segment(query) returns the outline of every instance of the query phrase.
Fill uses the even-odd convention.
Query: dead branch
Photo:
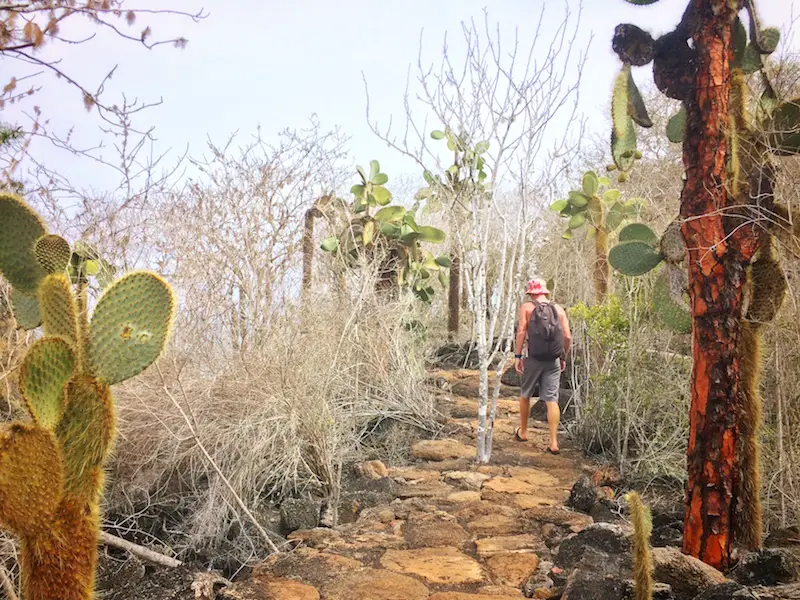
[[[106,545],[124,550],[144,560],[160,565],[173,568],[181,566],[183,563],[176,559],[118,537],[104,531],[100,531],[100,542]],[[0,579],[4,573],[0,571]]]

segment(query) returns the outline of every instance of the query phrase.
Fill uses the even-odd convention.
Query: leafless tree
[[[577,41],[582,6],[575,12],[564,2],[564,16],[557,27],[547,30],[543,6],[531,44],[523,47],[518,30],[508,47],[501,37],[499,25],[493,27],[486,12],[482,22],[471,21],[461,25],[466,52],[462,60],[453,57],[445,37],[441,61],[436,67],[424,65],[421,52],[417,66],[418,100],[423,116],[413,110],[409,90],[405,96],[405,127],[397,133],[390,124],[383,128],[371,120],[368,104],[367,117],[374,132],[394,148],[415,160],[423,169],[442,173],[446,168],[429,136],[428,121],[479,142],[487,142],[486,162],[489,185],[467,197],[453,194],[468,216],[464,227],[456,227],[449,233],[457,240],[472,316],[480,367],[478,461],[485,462],[490,459],[496,402],[499,392],[499,375],[489,402],[489,368],[509,347],[522,278],[528,274],[528,238],[536,226],[535,217],[558,183],[557,177],[576,154],[580,136],[572,136],[577,119],[578,87],[587,54]],[[487,280],[488,261],[492,251],[497,256],[496,275],[492,285]],[[498,376],[505,361],[499,361]]]

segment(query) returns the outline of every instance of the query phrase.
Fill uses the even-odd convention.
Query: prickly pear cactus
[[[106,288],[90,321],[88,315],[78,310],[79,303],[67,270],[73,254],[67,241],[47,233],[41,219],[18,197],[5,193],[0,195],[0,273],[12,284],[14,309],[19,325],[30,329],[42,324],[45,336],[31,346],[21,365],[18,384],[31,421],[12,423],[0,428],[0,525],[21,538],[22,589],[25,600],[90,600],[94,595],[94,577],[100,517],[99,502],[103,487],[103,466],[113,446],[117,428],[111,385],[139,374],[160,356],[168,337],[176,305],[169,285],[152,272],[129,273]]]

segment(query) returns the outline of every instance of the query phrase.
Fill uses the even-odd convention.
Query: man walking
[[[515,440],[522,442],[527,441],[528,420],[530,412],[530,399],[538,385],[540,399],[546,403],[549,432],[547,451],[553,454],[559,454],[557,435],[560,418],[560,410],[558,402],[560,383],[560,375],[566,367],[565,359],[571,343],[571,333],[568,318],[564,309],[549,299],[550,292],[544,279],[533,279],[527,283],[526,294],[530,299],[521,306],[516,340],[515,369],[520,375],[521,383],[520,406],[520,427],[515,430]],[[527,357],[523,359],[522,348],[527,345]]]

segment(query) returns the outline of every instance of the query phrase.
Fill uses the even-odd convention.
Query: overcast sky
[[[146,101],[163,99],[163,104],[142,115],[142,122],[155,126],[159,150],[202,152],[207,136],[220,142],[236,130],[245,138],[260,126],[268,139],[284,127],[303,127],[312,113],[317,113],[324,129],[339,126],[351,137],[348,149],[356,162],[363,164],[377,157],[391,175],[413,171],[413,166],[375,137],[366,124],[363,75],[370,86],[372,115],[385,124],[391,116],[402,119],[402,102],[409,66],[415,67],[422,33],[423,59],[432,64],[440,59],[443,36],[447,31],[454,41],[460,36],[460,22],[473,18],[482,19],[484,8],[509,39],[517,28],[522,45],[530,44],[543,5],[546,9],[545,32],[563,20],[566,6],[577,17],[579,0],[349,0],[207,0],[205,4],[192,0],[171,0],[169,7],[194,12],[205,7],[209,17],[196,24],[184,19],[151,19],[155,36],[184,35],[190,40],[184,51],[165,46],[152,51],[109,35],[102,35],[87,44],[68,48],[62,67],[93,87],[114,64],[120,66],[107,90],[106,102],[123,92]],[[595,130],[606,127],[605,114],[613,78],[620,65],[609,46],[615,25],[622,22],[636,23],[657,35],[673,29],[688,0],[663,0],[650,7],[634,7],[621,0],[583,0],[579,40],[584,43],[594,35],[581,88],[581,107]],[[44,90],[35,100],[51,119],[51,125],[64,132],[74,125],[76,143],[89,144],[99,140],[96,117],[87,116],[79,93],[50,78]],[[764,25],[788,26],[793,17],[794,0],[762,0],[758,3]],[[115,180],[97,168],[86,167],[79,180],[86,185],[101,187]],[[7,122],[20,121],[19,108],[5,109],[2,119]],[[40,146],[35,152],[49,160],[61,160],[55,152]],[[635,70],[637,80],[651,79],[650,66]],[[782,39],[782,46],[796,47],[794,38]]]

